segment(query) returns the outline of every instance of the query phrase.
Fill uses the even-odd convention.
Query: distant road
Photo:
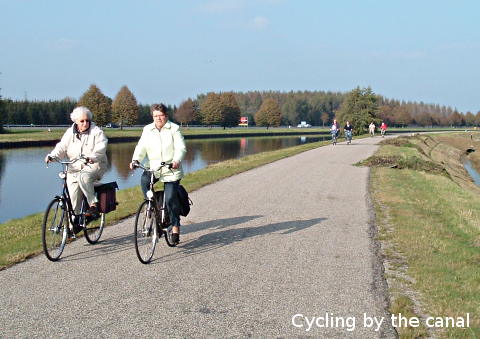
[[[200,189],[192,194],[194,205],[191,213],[185,220],[179,248],[169,248],[161,241],[151,265],[141,265],[136,257],[132,240],[133,217],[106,229],[101,244],[91,246],[83,238],[68,245],[60,262],[51,263],[42,255],[0,272],[0,325],[0,337],[80,337],[213,338],[239,337],[272,338],[312,337],[317,338],[395,338],[397,334],[386,319],[378,330],[362,326],[364,314],[369,317],[386,318],[386,288],[382,274],[382,264],[377,254],[373,213],[367,188],[370,169],[351,165],[374,153],[379,137],[354,140],[352,145],[339,144],[319,148],[251,170]]]

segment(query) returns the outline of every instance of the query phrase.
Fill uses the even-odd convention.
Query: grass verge
[[[401,338],[417,338],[433,335],[446,338],[480,338],[480,332],[480,189],[474,186],[461,164],[463,146],[457,147],[451,145],[459,135],[449,136],[421,136],[398,141],[393,144],[384,144],[373,157],[378,161],[366,160],[372,164],[370,187],[376,213],[376,221],[385,260],[385,273],[390,290],[392,302],[390,311],[395,314],[420,317],[423,325],[428,317],[465,317],[470,313],[470,327],[406,327],[397,329]],[[408,164],[424,164],[420,166],[392,167],[389,161],[382,164],[382,159],[388,157],[402,159]],[[431,163],[442,170],[431,171]]]
[[[0,225],[0,270],[40,253],[42,251],[41,238],[41,228],[43,213],[38,213],[24,218],[14,219],[6,222]],[[229,160],[211,165],[201,170],[187,174],[181,182],[189,192],[195,191],[201,187],[217,181],[271,162],[322,146],[329,143],[329,141],[323,141],[321,142],[311,143],[274,151],[260,153],[244,157],[239,159]],[[141,199],[141,194],[139,186],[136,187],[117,191],[117,200],[119,203],[119,208],[107,215],[107,225],[111,225],[129,216],[135,214]],[[47,206],[47,200],[44,205]]]

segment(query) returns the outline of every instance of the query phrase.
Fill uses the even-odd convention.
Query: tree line
[[[358,87],[347,93],[316,91],[292,91],[288,92],[270,91],[228,92],[199,94],[195,99],[189,98],[182,102],[178,107],[166,104],[172,120],[183,125],[219,125],[225,128],[237,126],[241,116],[248,117],[249,125],[270,127],[283,126],[295,126],[302,120],[316,126],[328,126],[335,118],[343,124],[346,120],[350,120],[357,132],[362,132],[372,121],[378,123],[383,120],[390,126],[401,126],[416,125],[425,127],[442,126],[480,126],[480,111],[475,114],[469,112],[463,114],[449,107],[418,102],[407,102],[386,98],[373,92],[371,88],[362,88]],[[77,106],[87,106],[94,114],[94,121],[102,127],[109,122],[122,126],[147,124],[151,122],[150,105],[138,104],[134,94],[124,85],[113,99],[109,98],[95,85],[91,85],[78,101],[71,98],[54,101],[22,101],[0,98],[0,124],[15,124],[54,125],[71,123],[69,113]]]

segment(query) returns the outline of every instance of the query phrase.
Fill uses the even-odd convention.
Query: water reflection
[[[0,223],[12,218],[16,218],[42,211],[55,194],[59,194],[61,189],[61,182],[56,175],[61,169],[60,164],[51,164],[48,169],[43,162],[45,156],[53,147],[39,147],[37,148],[28,148],[0,150]],[[183,168],[186,173],[195,171],[217,162],[242,157],[247,155],[289,147],[304,143],[322,140],[324,138],[304,137],[258,137],[254,138],[242,138],[191,140],[186,140],[187,152],[186,157],[182,163]],[[107,152],[107,157],[109,161],[109,168],[102,181],[106,182],[116,181],[121,189],[135,186],[139,184],[141,171],[131,172],[128,167],[136,143],[122,143],[118,144],[109,144]]]
[[[5,157],[2,152],[1,154],[0,152],[0,189],[1,191],[2,183],[2,179],[4,178],[5,164]],[[2,203],[2,198],[0,194],[0,207]]]

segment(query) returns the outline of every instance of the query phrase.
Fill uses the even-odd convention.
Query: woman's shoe
[[[179,233],[172,233],[172,238],[171,238],[173,243],[176,244],[178,244],[180,240],[180,236]]]
[[[85,213],[85,216],[88,217],[96,217],[94,216],[98,215],[98,210],[96,205],[92,205],[92,207],[91,205]]]

